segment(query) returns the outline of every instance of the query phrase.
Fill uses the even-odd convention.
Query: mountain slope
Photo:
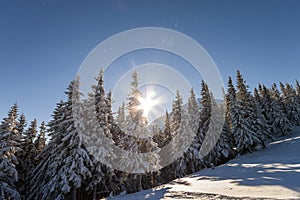
[[[300,127],[295,127],[291,135],[280,139],[277,141],[269,144],[266,149],[234,159],[227,163],[214,169],[204,169],[194,174],[171,182],[162,186],[149,190],[142,191],[137,193],[116,197],[115,199],[166,199],[242,199],[271,199],[300,199]]]

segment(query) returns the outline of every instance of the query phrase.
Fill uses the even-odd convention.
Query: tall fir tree
[[[202,164],[202,159],[201,159],[199,154],[200,144],[200,139],[197,134],[196,134],[199,128],[200,116],[200,112],[199,107],[195,93],[193,87],[190,91],[190,96],[188,100],[188,106],[187,111],[188,123],[190,126],[190,131],[194,134],[194,138],[192,143],[188,150],[187,155],[187,173],[191,173],[194,172],[199,169],[201,164]]]
[[[25,134],[25,128],[27,125],[26,118],[24,114],[22,113],[18,119],[17,124],[17,129],[19,133],[21,136]]]
[[[202,80],[201,85],[201,97],[200,104],[201,102],[200,116],[199,127],[197,135],[198,140],[199,144],[199,148],[200,159],[204,160],[204,156],[205,157],[208,150],[206,146],[203,145],[204,138],[205,138],[207,133],[209,129],[211,118],[212,111],[211,106],[211,98],[208,86],[205,82],[206,81]],[[204,161],[202,165],[202,167],[206,167]]]
[[[46,145],[46,125],[44,121],[43,121],[40,126],[39,131],[39,133],[34,143],[35,145],[35,147],[37,151],[37,155],[38,155],[42,152]]]
[[[237,73],[237,88],[238,90],[236,94],[235,106],[230,109],[231,126],[234,137],[237,153],[240,154],[250,153],[260,148],[265,146],[264,142],[264,138],[262,134],[255,131],[255,127],[252,122],[253,118],[257,117],[257,113],[255,113],[255,109],[251,95],[248,91],[244,80],[242,76],[238,70]]]
[[[211,133],[206,136],[210,137],[210,142],[211,140],[210,146],[214,147],[210,150],[210,152],[205,156],[204,163],[205,161],[205,166],[214,166],[222,164],[228,161],[234,155],[233,148],[233,137],[231,132],[229,128],[229,124],[228,117],[226,117],[226,110],[225,106],[219,105],[217,103],[213,96],[213,94],[211,94],[211,103],[212,111],[211,116],[210,131]],[[227,104],[226,100],[224,101],[225,105]]]
[[[17,124],[18,108],[17,104],[14,104],[11,108],[9,112],[7,117],[2,120],[0,127],[0,195],[1,199],[17,199],[15,200],[21,199],[19,192],[17,190],[16,186],[18,179],[18,173],[16,169],[16,165],[18,164],[18,159],[16,153],[21,150],[20,146],[21,136],[18,130]]]
[[[233,117],[232,112],[233,111],[236,109],[236,90],[233,84],[232,79],[230,76],[228,79],[227,87],[226,102],[226,111],[227,109],[226,117],[228,118],[229,126],[231,133],[233,129],[232,124],[233,119],[231,118]],[[234,138],[233,139],[234,141]],[[235,145],[235,142],[234,143]]]
[[[181,112],[181,120],[178,128],[175,132],[171,142],[171,148],[172,152],[171,152],[170,156],[174,158],[178,158],[175,163],[174,161],[175,166],[174,171],[175,172],[174,176],[177,177],[182,177],[189,172],[188,167],[188,162],[193,156],[194,158],[193,151],[195,149],[189,148],[192,143],[194,139],[194,134],[191,129],[190,124],[188,124],[188,115],[186,110],[182,109]]]
[[[30,175],[30,171],[32,171],[35,166],[35,157],[37,156],[37,152],[36,148],[34,144],[34,140],[36,136],[37,132],[37,120],[35,119],[29,124],[29,128],[25,131],[23,142],[21,144],[22,150],[23,148],[22,154],[18,157],[20,157],[20,164],[18,168],[19,170],[20,180],[19,184],[21,185],[20,190],[22,194],[23,198],[25,198],[26,200],[29,190]]]
[[[41,199],[43,191],[44,191],[48,181],[49,181],[49,176],[50,172],[48,167],[50,163],[54,161],[52,151],[56,148],[57,144],[59,144],[63,137],[62,132],[66,132],[65,131],[64,129],[63,131],[59,125],[65,118],[66,102],[62,101],[60,101],[60,102],[56,104],[56,107],[52,115],[52,119],[49,123],[49,127],[48,131],[50,139],[49,143],[48,144],[43,150],[36,158],[41,161],[30,173],[31,180],[30,183],[30,195],[27,199]],[[47,199],[47,195],[43,198]],[[56,168],[53,172],[51,173],[55,173]]]
[[[292,125],[298,125],[300,120],[300,112],[298,111],[297,96],[296,90],[289,84],[287,82],[286,85],[280,83],[281,94],[281,98],[283,103],[284,108],[284,112],[285,112]]]
[[[71,82],[66,92],[68,99],[62,106],[59,111],[63,113],[56,114],[52,129],[56,131],[52,136],[55,136],[51,140],[49,144],[50,155],[45,161],[40,163],[40,167],[38,166],[36,174],[31,181],[36,180],[39,182],[40,186],[33,184],[33,190],[30,199],[63,199],[68,198],[77,199],[77,193],[84,185],[84,181],[88,179],[91,175],[90,168],[92,164],[88,153],[83,145],[83,143],[77,129],[79,122],[74,119],[74,111],[80,112],[81,105],[79,101],[80,97],[79,86],[79,77],[76,80]],[[62,119],[58,118],[62,115]]]
[[[159,148],[163,148],[164,147],[170,142],[172,138],[171,132],[170,119],[169,114],[166,110],[165,117],[164,128],[162,131],[161,129],[155,130],[152,132],[156,133],[153,138],[153,139],[157,144]]]
[[[181,117],[182,111],[182,99],[181,95],[180,95],[178,90],[177,89],[176,94],[175,101],[173,101],[172,107],[171,120],[170,118],[171,132],[174,133],[179,128],[182,116]]]
[[[259,83],[259,89],[260,105],[262,113],[268,124],[270,126],[272,125],[273,121],[272,115],[273,109],[271,106],[273,101],[271,97],[271,95],[270,90],[264,85],[260,85]],[[272,127],[271,128],[271,132],[273,132]]]
[[[117,117],[116,122],[118,126],[120,129],[124,129],[125,125],[125,104],[123,101],[122,106],[120,106],[117,113]]]
[[[252,121],[252,125],[254,129],[255,132],[260,134],[264,140],[269,139],[273,141],[274,141],[274,137],[272,135],[271,130],[272,132],[271,127],[268,122],[268,121],[263,113],[263,106],[261,98],[257,89],[255,87],[254,91],[254,95],[252,98],[252,103],[254,110],[255,115],[251,117],[253,117]],[[264,147],[264,144],[263,145]]]
[[[101,162],[103,158],[113,160],[116,156],[111,153],[112,149],[107,149],[108,145],[104,145],[104,143],[109,143],[112,145],[114,144],[113,137],[113,133],[114,124],[112,112],[111,108],[112,106],[111,92],[110,91],[106,97],[104,86],[104,71],[100,69],[99,75],[96,77],[97,85],[92,86],[93,91],[89,94],[89,98],[85,104],[85,109],[87,112],[85,119],[85,123],[84,133],[88,132],[91,134],[87,137],[90,141],[88,143],[93,145],[87,147],[91,155],[92,165],[91,170],[92,176],[90,180],[89,179],[88,189],[92,191],[93,195],[93,199],[97,199],[97,193],[101,193],[109,191],[113,191],[116,186],[114,179],[116,178],[114,170],[110,165]],[[95,128],[99,128],[96,131]]]
[[[20,148],[22,148],[22,151],[20,151],[16,152],[16,155],[19,161],[17,167],[16,165],[17,172],[18,170],[19,178],[17,184],[17,188],[19,192],[21,195],[22,196],[23,191],[21,191],[21,188],[24,187],[24,178],[22,173],[24,172],[24,168],[25,168],[23,165],[23,161],[22,161],[24,156],[23,156],[26,151],[23,151],[24,145],[21,144],[24,144],[24,137],[26,134],[26,130],[25,129],[27,125],[26,119],[24,114],[22,113],[19,117],[17,121],[17,129],[19,133],[21,139],[20,142]]]
[[[124,129],[125,135],[120,142],[120,146],[126,151],[126,155],[122,158],[121,157],[121,162],[125,164],[127,169],[136,172],[136,173],[129,176],[126,174],[124,175],[128,177],[127,181],[131,182],[132,187],[127,189],[133,191],[138,191],[142,190],[142,182],[143,174],[144,170],[148,171],[159,169],[159,155],[155,153],[151,154],[143,154],[147,156],[142,157],[139,153],[152,152],[158,151],[158,146],[153,140],[149,133],[147,126],[147,121],[145,117],[143,117],[143,111],[140,107],[140,98],[142,98],[142,95],[139,89],[139,79],[137,71],[133,71],[132,77],[131,88],[127,98],[128,102],[126,109],[128,114],[125,119],[125,125]],[[129,163],[126,161],[129,156],[134,161]]]
[[[172,105],[171,128],[172,139],[171,144],[171,151],[169,155],[173,161],[176,157],[178,159],[172,163],[172,167],[174,172],[174,177],[183,177],[187,170],[187,164],[186,160],[189,153],[187,147],[190,147],[186,144],[191,144],[190,140],[194,139],[191,135],[191,130],[188,124],[188,118],[187,111],[182,108],[183,104],[182,98],[179,92],[180,91],[177,91],[175,99]]]
[[[164,151],[160,151],[160,154],[159,154],[161,158],[160,161],[161,161],[161,165],[163,166],[166,164],[162,163],[166,160],[163,158],[168,158],[171,152],[168,151],[169,149],[167,145],[170,144],[171,139],[172,141],[172,136],[170,120],[170,116],[168,112],[166,111],[163,131],[159,130],[159,133],[154,137],[156,142],[159,145],[157,146],[163,150]],[[165,183],[170,181],[174,178],[173,173],[173,166],[172,164],[166,166],[160,170],[159,182],[161,183]]]
[[[270,119],[272,119],[271,125],[273,133],[278,136],[285,135],[289,134],[289,133],[292,129],[292,125],[289,120],[287,114],[285,113],[284,106],[283,102],[281,98],[280,93],[277,88],[277,85],[274,83],[271,89],[271,98],[272,100],[270,105],[271,111],[269,114],[270,115]]]

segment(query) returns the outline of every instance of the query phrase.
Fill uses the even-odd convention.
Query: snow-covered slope
[[[173,181],[165,185],[149,190],[142,191],[137,193],[116,197],[115,199],[149,199],[153,200],[160,199],[233,199],[249,199],[253,198],[258,199],[262,198],[279,199],[300,199],[300,127],[295,127],[291,135],[269,144],[266,149],[234,159],[226,164],[212,169],[204,169],[192,175],[179,179]]]

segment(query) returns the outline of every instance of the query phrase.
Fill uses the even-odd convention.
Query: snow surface
[[[275,142],[269,144],[266,149],[236,158],[225,164],[214,169],[205,169],[183,178],[177,179],[167,184],[152,189],[113,198],[125,200],[140,199],[154,200],[159,199],[248,199],[300,199],[300,127],[295,127],[293,132],[288,136],[282,138]]]

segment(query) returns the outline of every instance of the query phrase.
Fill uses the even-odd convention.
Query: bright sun
[[[154,92],[149,92],[151,93],[147,93],[146,98],[142,98],[142,96],[139,100],[140,104],[139,109],[142,109],[143,111],[143,116],[147,118],[148,118],[149,113],[153,107],[159,103],[158,100],[153,98],[154,94]]]

